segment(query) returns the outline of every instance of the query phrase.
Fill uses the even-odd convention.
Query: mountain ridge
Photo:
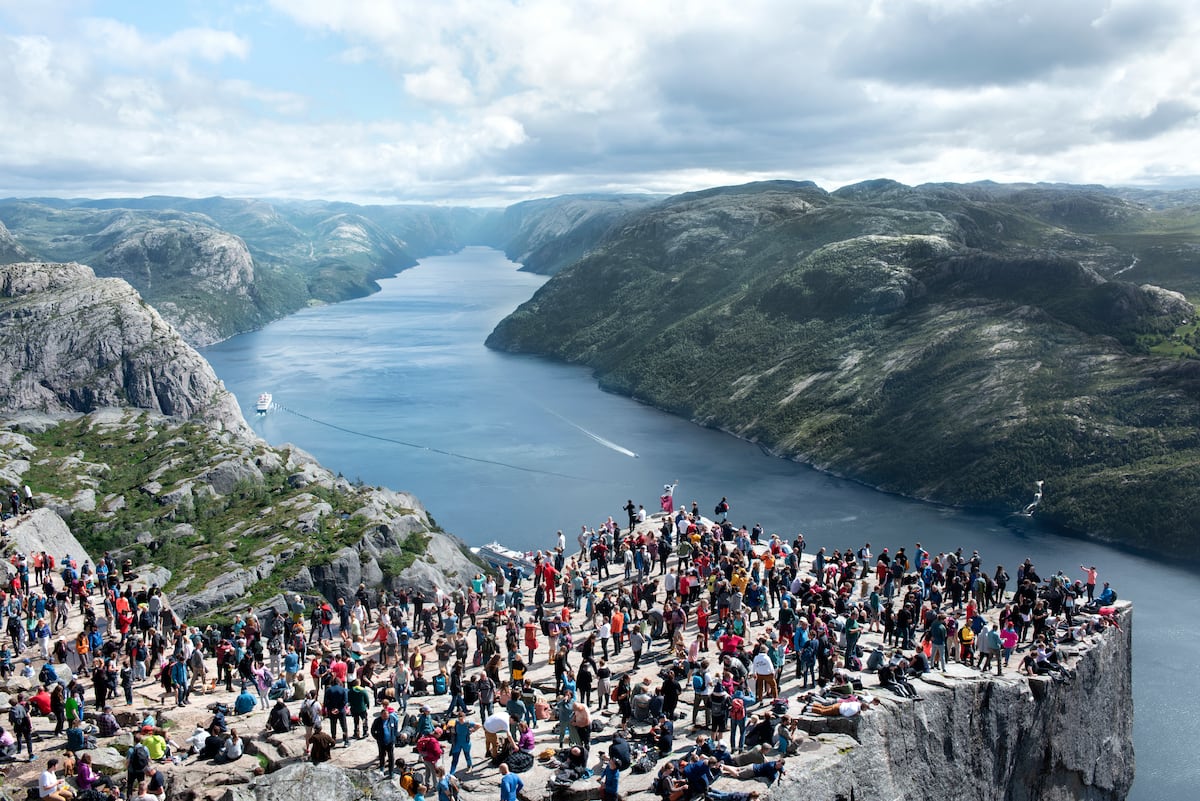
[[[1167,357],[1164,348],[1194,354],[1197,311],[1181,292],[1121,280],[1132,255],[1113,244],[1098,221],[1111,220],[1121,233],[1150,236],[1163,222],[1152,209],[1090,190],[917,188],[873,181],[839,193],[783,184],[754,185],[676,196],[628,218],[586,257],[555,276],[498,326],[487,345],[590,366],[603,387],[764,445],[777,453],[891,491],[931,500],[1000,511],[1022,509],[1035,479],[1048,482],[1039,516],[1065,528],[1143,549],[1166,545],[1198,559],[1200,546],[1192,535],[1200,519],[1186,495],[1200,474],[1200,361]],[[1179,259],[1161,274],[1194,291],[1200,270]],[[1083,219],[1089,231],[1065,227],[1069,219]]]

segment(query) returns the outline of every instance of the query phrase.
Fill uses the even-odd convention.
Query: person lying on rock
[[[857,715],[866,707],[878,702],[878,698],[873,702],[864,702],[855,698],[835,701],[828,703],[818,701],[811,704],[811,711],[815,714],[833,717],[839,716],[850,717]]]
[[[776,759],[739,768],[725,765],[720,766],[721,774],[742,780],[765,779],[768,785],[772,784],[785,773],[785,764],[783,759]]]

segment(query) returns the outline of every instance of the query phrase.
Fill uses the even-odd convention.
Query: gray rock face
[[[1133,781],[1131,637],[1132,613],[1127,604],[1119,618],[1124,632],[1109,632],[1084,651],[1069,682],[1057,683],[1041,677],[1028,679],[1013,672],[1003,676],[915,683],[923,702],[886,702],[858,720],[854,739],[845,738],[848,747],[805,764],[800,771],[789,771],[771,794],[782,801],[816,798],[873,800],[911,799],[1001,801],[1118,801],[1125,798]]]
[[[81,565],[86,560],[95,563],[58,514],[49,509],[40,508],[22,516],[15,525],[9,524],[8,537],[13,543],[18,552],[30,554],[36,551],[45,551],[53,556],[59,562],[68,554]]]
[[[332,801],[356,801],[360,799],[376,799],[380,801],[406,801],[411,797],[397,785],[382,779],[368,771],[346,770],[326,764],[315,765],[301,763],[287,765],[276,772],[255,778],[247,787],[232,788],[225,796],[225,801]]]
[[[184,418],[201,418],[238,432],[249,430],[232,395],[227,392],[206,361],[123,280],[96,278],[90,268],[76,264],[19,263],[0,267],[0,408],[11,410],[90,411],[102,406],[133,406]]]
[[[25,261],[29,260],[30,254],[13,236],[6,226],[0,221],[0,264]]]

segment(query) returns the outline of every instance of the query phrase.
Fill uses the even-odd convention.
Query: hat
[[[154,727],[150,725],[144,725],[142,728],[142,733],[149,733],[154,731]]]

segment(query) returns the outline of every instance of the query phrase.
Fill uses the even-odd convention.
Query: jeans
[[[472,769],[473,764],[471,754],[471,748],[469,743],[461,749],[454,749],[451,753],[451,761],[449,773],[452,774],[456,771],[460,754],[465,754],[466,766],[468,771]]]
[[[731,748],[737,751],[741,751],[744,747],[746,724],[746,718],[730,719],[730,732]]]

